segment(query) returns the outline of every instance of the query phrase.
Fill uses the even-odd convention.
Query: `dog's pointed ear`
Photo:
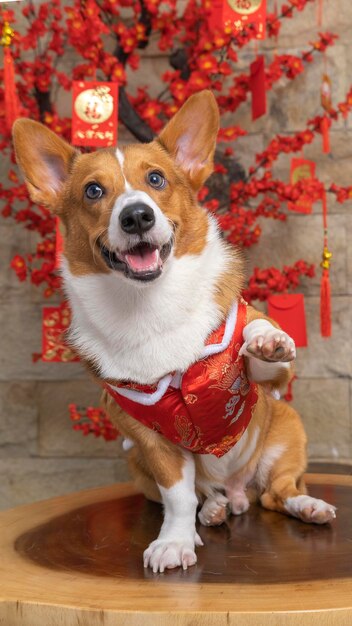
[[[57,210],[57,203],[64,183],[67,177],[71,163],[78,152],[67,143],[50,130],[40,123],[24,118],[19,118],[13,125],[13,136],[16,158],[18,164],[24,175],[31,199],[35,202],[46,206],[55,211]]]
[[[193,188],[197,191],[213,171],[213,160],[216,144],[216,139],[219,128],[219,112],[215,98],[210,91],[204,90],[190,97],[162,131],[158,139],[162,146],[170,153],[187,176]]]

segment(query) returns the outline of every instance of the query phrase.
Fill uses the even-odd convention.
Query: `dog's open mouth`
[[[113,252],[100,243],[100,248],[102,257],[108,267],[113,270],[122,271],[127,277],[143,281],[151,281],[158,277],[162,272],[163,268],[163,264],[171,252],[172,246],[172,239],[161,247],[144,242],[141,242],[132,248],[124,252]]]

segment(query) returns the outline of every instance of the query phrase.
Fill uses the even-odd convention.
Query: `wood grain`
[[[231,518],[227,525],[219,528],[201,528],[200,533],[206,546],[198,550],[199,563],[185,573],[176,569],[157,576],[143,569],[141,557],[144,547],[156,536],[161,520],[160,506],[148,502],[130,485],[121,485],[83,492],[19,508],[0,514],[0,624],[31,626],[71,625],[176,626],[229,626],[289,626],[293,625],[346,626],[352,622],[352,476],[310,475],[308,479],[311,494],[323,498],[338,506],[338,519],[330,526],[307,525],[297,520],[253,506],[246,515]]]

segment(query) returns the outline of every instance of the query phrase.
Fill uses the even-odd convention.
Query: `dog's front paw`
[[[175,541],[161,540],[157,539],[151,543],[144,553],[144,568],[151,567],[154,573],[158,572],[163,573],[165,569],[172,569],[181,566],[185,570],[196,563],[197,559],[194,549],[194,545],[192,542],[182,541]]]
[[[258,328],[258,333],[251,337],[250,340],[245,342],[241,349],[241,354],[246,354],[264,361],[275,362],[288,362],[293,360],[296,356],[295,344],[292,338],[288,334],[281,330],[272,327],[261,331]]]
[[[199,513],[198,512],[198,517],[202,525],[207,526],[218,526],[225,522],[228,517],[229,513],[229,501],[222,493],[217,493],[213,496],[211,496],[206,499]]]

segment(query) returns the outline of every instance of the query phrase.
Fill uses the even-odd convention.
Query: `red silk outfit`
[[[234,446],[244,433],[252,417],[258,397],[257,385],[248,381],[245,370],[244,357],[239,355],[240,348],[243,343],[243,330],[246,323],[246,302],[240,301],[232,307],[228,319],[219,328],[211,333],[204,348],[203,357],[192,365],[184,372],[171,373],[160,380],[157,385],[150,386],[131,383],[119,383],[118,387],[106,383],[105,388],[124,411],[148,427],[158,432],[174,443],[192,452],[202,454],[213,454],[218,457],[222,456]]]

